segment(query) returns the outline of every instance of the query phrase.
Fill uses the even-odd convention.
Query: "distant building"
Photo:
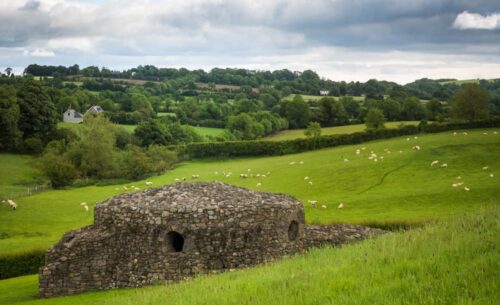
[[[83,115],[70,107],[70,108],[63,113],[63,120],[64,122],[75,123],[81,123],[83,120]]]
[[[95,105],[91,107],[85,112],[85,115],[90,114],[98,114],[103,112],[103,109],[99,106],[97,105]]]
[[[320,95],[327,96],[325,95],[329,95],[330,91],[328,90],[320,90]]]

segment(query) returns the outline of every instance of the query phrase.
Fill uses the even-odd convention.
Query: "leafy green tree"
[[[384,115],[389,121],[393,121],[400,120],[401,118],[401,105],[397,100],[390,98],[386,99],[381,102],[381,107],[384,113]]]
[[[439,117],[441,117],[444,112],[443,106],[442,105],[440,101],[434,98],[427,102],[425,106],[428,114],[428,119],[433,120],[439,119]]]
[[[402,111],[405,119],[408,120],[421,120],[425,118],[426,116],[426,111],[420,100],[416,97],[406,97],[403,103],[403,109]]]
[[[71,184],[79,175],[78,171],[72,162],[64,155],[65,149],[64,143],[57,141],[52,141],[47,146],[44,153],[39,161],[40,166],[43,174],[50,180],[52,187],[59,188]]]
[[[19,147],[22,135],[20,130],[18,128],[18,123],[20,116],[20,111],[16,99],[16,94],[12,87],[0,86],[0,151],[11,151]]]
[[[317,122],[310,122],[304,132],[305,136],[309,138],[315,138],[320,136],[321,134],[321,127],[319,123]]]
[[[152,159],[148,157],[148,156],[139,146],[129,145],[125,151],[122,165],[122,169],[126,177],[130,179],[136,180],[145,178],[149,173],[153,172],[154,166]]]
[[[255,139],[264,135],[264,126],[256,121],[256,120],[246,113],[242,113],[235,116],[230,116],[228,119],[227,129],[229,130],[240,139],[249,140]]]
[[[287,119],[291,128],[304,128],[309,123],[310,117],[310,112],[309,107],[300,95],[296,95],[292,101],[286,101],[282,102],[282,111],[284,115]]]
[[[367,129],[372,130],[382,129],[385,128],[385,118],[383,113],[382,110],[376,108],[373,108],[369,109],[367,114],[365,118],[365,123],[367,127]]]
[[[325,97],[319,100],[318,106],[320,113],[320,118],[322,123],[327,126],[336,125],[342,125],[347,123],[348,119],[348,115],[341,101],[337,101],[333,98],[329,97]]]
[[[154,120],[150,119],[152,120],[143,121],[135,128],[134,133],[139,140],[140,138],[141,146],[146,147],[153,144],[163,145],[167,145],[173,141],[173,138],[166,126],[158,120]]]
[[[40,84],[33,80],[27,80],[23,85],[18,92],[18,103],[20,111],[20,117],[18,122],[18,126],[23,135],[24,138],[36,137],[44,141],[48,140],[51,133],[56,129],[56,125],[58,120],[58,116],[54,106]]]
[[[152,107],[150,102],[147,97],[142,94],[137,93],[133,93],[131,97],[131,110],[134,111],[138,111],[143,113],[148,117],[152,117],[154,116],[154,112],[153,107]]]
[[[476,84],[467,84],[461,90],[457,91],[453,98],[453,113],[457,118],[466,120],[470,121],[474,121],[488,118],[489,112],[490,96],[487,90],[483,88]]]

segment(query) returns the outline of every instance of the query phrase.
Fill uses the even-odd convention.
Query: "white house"
[[[95,105],[93,106],[91,106],[85,113],[85,115],[90,114],[98,114],[103,112],[103,108],[102,110],[101,106]]]
[[[320,90],[320,95],[326,96],[327,95],[330,93],[329,90]]]
[[[70,108],[63,113],[63,120],[64,122],[75,123],[81,123],[83,120],[83,115],[70,107]]]

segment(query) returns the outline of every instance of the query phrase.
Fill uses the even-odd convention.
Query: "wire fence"
[[[0,187],[0,199],[4,200],[7,199],[11,199],[29,196],[34,194],[51,188],[50,184],[38,184],[40,185],[20,186],[8,186]]]

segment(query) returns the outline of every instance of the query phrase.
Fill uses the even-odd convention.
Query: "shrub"
[[[27,153],[31,153],[38,154],[42,152],[44,147],[44,145],[41,139],[33,137],[25,139],[24,142],[24,147],[23,151]]]
[[[0,257],[0,279],[4,279],[29,274],[33,274],[38,272],[38,270],[44,261],[44,255],[45,251],[41,250],[15,255],[9,255]]]

